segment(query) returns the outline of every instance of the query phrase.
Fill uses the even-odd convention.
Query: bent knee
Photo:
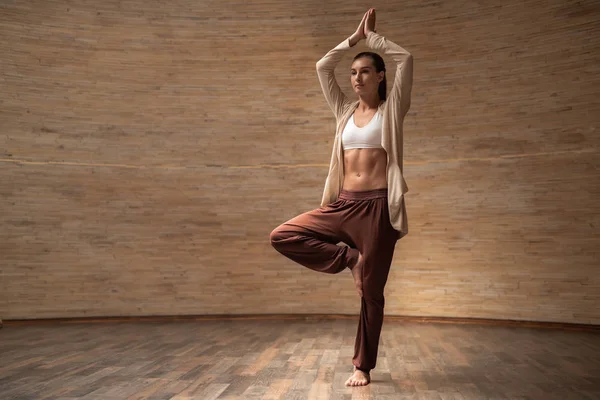
[[[281,225],[276,228],[270,233],[270,241],[272,246],[275,246],[283,240],[290,236],[289,235],[288,233],[287,235],[283,228],[283,225]]]

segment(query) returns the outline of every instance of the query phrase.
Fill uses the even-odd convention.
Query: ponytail
[[[383,79],[379,84],[378,91],[381,102],[386,100],[387,92],[387,81],[385,76],[385,74]]]

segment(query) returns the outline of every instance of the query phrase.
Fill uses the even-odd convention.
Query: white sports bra
[[[363,127],[357,127],[354,122],[354,113],[349,119],[342,133],[342,147],[344,150],[348,149],[365,148],[382,148],[382,117],[378,111],[375,114],[368,124]]]

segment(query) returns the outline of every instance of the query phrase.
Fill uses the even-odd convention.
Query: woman
[[[329,172],[326,181],[321,207],[293,218],[273,230],[270,236],[273,247],[291,260],[314,270],[327,273],[338,273],[347,268],[351,270],[361,301],[360,317],[353,360],[354,372],[346,382],[347,386],[362,386],[370,383],[370,370],[375,367],[384,309],[384,289],[397,240],[408,233],[404,196],[408,189],[402,174],[402,124],[410,105],[412,82],[412,56],[404,49],[375,32],[375,9],[370,9],[363,17],[355,33],[326,54],[317,64],[318,77],[326,100],[336,118],[337,126]],[[340,89],[334,74],[335,67],[347,50],[357,44],[363,38],[371,49],[383,51],[396,62],[395,82],[388,98],[386,91],[385,65],[382,58],[374,52],[359,53],[353,60],[350,77],[353,90],[359,96],[357,101],[349,100]],[[342,241],[349,246],[337,246]]]

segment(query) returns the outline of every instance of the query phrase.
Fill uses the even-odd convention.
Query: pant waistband
[[[388,194],[388,188],[381,188],[377,189],[362,191],[356,191],[346,190],[342,189],[338,197],[339,199],[348,200],[369,200],[379,198],[387,198]]]

